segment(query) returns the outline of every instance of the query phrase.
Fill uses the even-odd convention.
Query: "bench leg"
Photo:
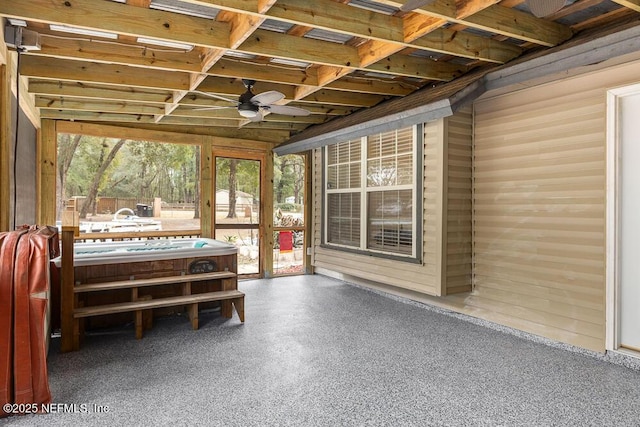
[[[134,323],[135,325],[135,329],[136,339],[140,340],[141,339],[143,338],[143,311],[141,310],[136,310],[134,315],[135,317]]]
[[[136,339],[143,339],[144,330],[151,329],[153,313],[152,310],[136,310],[134,313],[134,320]],[[151,295],[138,296],[136,288],[132,296],[132,301],[147,301],[152,299]]]
[[[232,316],[232,302],[229,300],[224,300],[220,302],[221,309],[220,312],[221,316],[227,318],[231,318]]]
[[[244,317],[244,297],[240,297],[232,300],[234,306],[239,317],[240,321],[244,323],[245,318]]]
[[[73,321],[73,330],[72,351],[77,351],[80,347],[80,343],[81,329],[83,329],[81,324],[82,320],[78,318],[74,318]]]
[[[197,330],[199,328],[198,317],[198,305],[199,304],[195,303],[193,304],[189,304],[188,307],[188,315],[191,322],[192,328],[193,330]]]

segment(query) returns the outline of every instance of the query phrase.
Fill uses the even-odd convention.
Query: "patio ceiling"
[[[560,10],[540,19],[532,14],[526,0],[439,0],[405,13],[400,10],[405,1],[369,0],[33,0],[0,2],[0,15],[9,18],[7,25],[20,26],[39,34],[41,49],[21,52],[19,74],[28,80],[28,88],[43,119],[68,120],[190,132],[263,141],[279,144],[338,118],[377,107],[392,115],[407,107],[398,101],[417,93],[444,93],[448,87],[462,89],[473,77],[525,57],[539,54],[579,40],[591,40],[600,32],[610,34],[615,28],[640,24],[640,0],[568,0]],[[243,80],[254,80],[253,93],[277,91],[285,96],[274,103],[309,110],[308,116],[291,116],[265,111],[261,121],[251,121],[241,116],[235,103],[246,90]]]

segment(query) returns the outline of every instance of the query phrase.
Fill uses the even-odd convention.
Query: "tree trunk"
[[[98,170],[94,176],[86,198],[82,206],[80,213],[80,218],[86,218],[89,207],[93,204],[97,196],[100,182],[106,170],[113,160],[119,150],[127,140],[125,139],[120,139],[113,147],[106,158],[101,163]]]
[[[58,157],[57,186],[58,190],[57,209],[57,217],[60,218],[63,207],[66,200],[66,177],[75,153],[82,137],[82,135],[74,135],[73,140],[71,139],[69,134],[64,134],[59,142]]]
[[[195,146],[195,183],[194,206],[194,219],[200,219],[200,170],[201,164],[200,166],[201,161],[200,148],[199,146]]]
[[[227,218],[236,218],[236,177],[237,159],[230,159],[229,168],[229,206]]]

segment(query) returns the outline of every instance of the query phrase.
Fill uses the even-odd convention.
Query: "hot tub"
[[[158,277],[220,271],[229,271],[237,273],[237,248],[233,245],[207,238],[191,238],[187,239],[172,239],[137,241],[85,243],[75,243],[74,248],[74,277],[77,284],[93,283]],[[80,304],[87,306],[122,302],[131,300],[130,291],[114,291],[94,292],[81,295]],[[182,289],[180,284],[140,288],[140,297],[156,298],[181,295]],[[86,325],[87,329],[92,329],[130,322],[130,313],[87,319]],[[217,291],[222,289],[221,280],[200,281],[194,286],[193,293]],[[176,308],[153,309],[154,318],[176,313]],[[57,272],[56,276],[60,276],[61,256],[52,260]],[[220,303],[201,304],[202,309],[218,307]]]
[[[206,258],[230,255],[234,257],[237,253],[237,248],[233,245],[207,238],[191,238],[187,239],[174,239],[114,242],[80,243],[74,244],[74,267],[110,264],[121,264],[167,260],[182,258]],[[58,268],[61,264],[61,256],[52,260]]]

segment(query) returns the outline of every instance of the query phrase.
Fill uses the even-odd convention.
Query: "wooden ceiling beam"
[[[86,98],[78,98],[52,97],[36,96],[36,107],[43,109],[65,110],[88,111],[116,113],[153,115],[160,114],[164,111],[164,107],[160,104],[150,105],[141,103],[119,102],[115,101],[109,102],[102,100],[99,101]]]
[[[42,119],[65,120],[101,122],[126,123],[154,123],[154,115],[127,114],[107,113],[80,111],[44,109],[40,111]]]
[[[171,71],[153,70],[147,70],[140,68],[109,64],[33,56],[27,56],[21,59],[20,68],[20,73],[24,76],[48,79],[77,81],[129,86],[147,88],[153,88],[179,90],[189,90],[189,74]]]
[[[46,56],[70,59],[79,59],[97,62],[133,65],[134,66],[176,71],[195,72],[201,72],[201,58],[198,52],[194,51],[188,52],[183,51],[167,52],[167,49],[156,49],[134,45],[109,43],[79,39],[63,38],[40,33],[41,50],[27,51],[26,55]]]
[[[174,41],[213,48],[229,48],[230,24],[207,19],[133,6],[110,1],[96,0],[53,1],[49,0],[31,0],[27,1],[0,1],[0,15],[39,22],[61,24],[134,36],[140,36],[169,41]]]
[[[640,0],[613,0],[614,2],[637,12],[640,12]]]
[[[431,59],[400,54],[396,54],[387,56],[375,63],[369,66],[369,70],[383,72],[391,70],[395,74],[429,80],[445,81],[449,81],[463,74],[468,69],[465,66],[456,64],[431,60]]]
[[[479,11],[463,19],[457,18],[457,10],[455,2],[437,1],[417,9],[414,13],[424,14],[456,23],[463,24],[470,27],[545,46],[555,46],[571,37],[573,33],[568,27],[545,19],[537,18],[530,14],[495,4]],[[378,2],[397,7],[401,6],[404,2],[393,0],[377,0]]]
[[[133,101],[149,103],[158,103],[163,104],[171,101],[172,95],[170,91],[164,91],[131,87],[111,86],[103,86],[78,82],[47,80],[38,80],[31,79],[29,83],[29,92],[37,95],[73,97],[110,100],[127,101]]]
[[[208,70],[207,74],[213,76],[234,78],[238,76],[245,78],[263,82],[282,83],[297,85],[318,85],[317,73],[311,68],[303,69],[293,68],[281,65],[271,63],[269,64],[259,65],[246,61],[227,58],[222,58],[212,67]]]
[[[288,136],[290,132],[278,130],[263,130],[262,132],[252,129],[218,128],[207,126],[200,127],[154,124],[128,123],[117,125],[112,125],[101,123],[62,121],[58,121],[56,125],[57,130],[62,133],[80,134],[96,136],[119,137],[125,133],[130,139],[164,142],[170,141],[174,143],[191,144],[197,144],[201,142],[203,137],[214,137],[214,145],[223,145],[236,148],[270,149],[276,143],[284,141]]]

